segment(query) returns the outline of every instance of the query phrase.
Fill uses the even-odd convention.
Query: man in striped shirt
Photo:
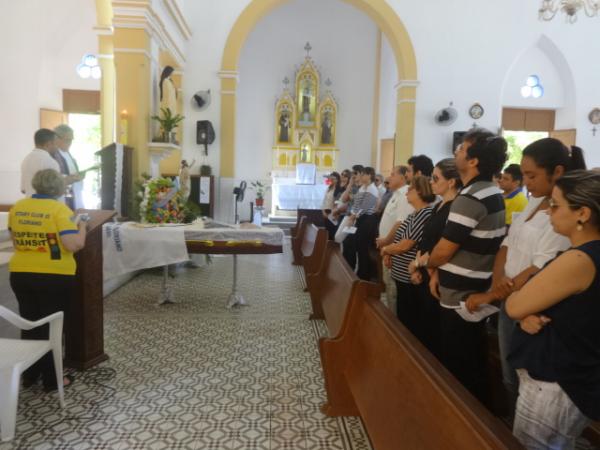
[[[378,219],[376,214],[379,198],[379,191],[374,183],[375,179],[375,170],[371,167],[365,167],[360,178],[361,186],[355,196],[351,210],[351,217],[357,229],[356,236],[356,248],[358,259],[358,268],[357,273],[358,277],[364,280],[371,281],[371,278],[377,274],[377,267],[370,257],[370,250],[375,248],[375,241],[377,234],[377,229]]]
[[[432,277],[432,293],[439,297],[443,309],[441,314],[442,350],[442,362],[479,400],[486,401],[486,379],[485,375],[486,357],[484,321],[476,322],[465,321],[453,310],[460,308],[460,303],[465,302],[471,294],[487,291],[490,286],[495,256],[505,235],[505,212],[502,192],[492,181],[493,174],[500,171],[506,159],[507,141],[486,130],[474,129],[465,135],[463,142],[455,152],[456,165],[465,186],[453,202],[442,238],[433,250],[426,266],[438,269]]]

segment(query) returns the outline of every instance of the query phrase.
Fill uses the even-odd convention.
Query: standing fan
[[[238,207],[238,203],[243,202],[245,192],[247,185],[246,181],[241,181],[239,187],[235,187],[233,191],[234,214],[234,223],[237,224],[239,223]]]

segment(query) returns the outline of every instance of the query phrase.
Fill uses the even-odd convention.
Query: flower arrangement
[[[141,198],[139,206],[140,221],[143,223],[183,223],[185,218],[184,203],[178,188],[172,179],[164,178],[150,178],[143,181],[143,194],[140,190]]]
[[[262,207],[264,203],[264,196],[265,192],[269,190],[270,186],[263,183],[263,182],[256,180],[258,181],[254,181],[250,182],[251,188],[249,188],[255,190],[256,194],[256,206],[258,207]]]
[[[160,125],[163,136],[163,142],[169,142],[173,137],[173,130],[178,127],[180,122],[184,120],[184,116],[177,114],[173,114],[170,108],[166,107],[167,108],[161,108],[161,116],[155,115],[150,118],[157,121],[158,121]]]

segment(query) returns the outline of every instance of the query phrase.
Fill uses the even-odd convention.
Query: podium
[[[113,210],[120,202],[120,210],[116,212],[123,217],[128,217],[130,209],[132,196],[133,182],[133,148],[113,143],[96,152],[96,155],[100,157],[101,169],[100,173],[101,181],[101,208],[104,210]],[[121,172],[121,179],[116,183],[117,171]],[[118,186],[120,189],[120,193],[116,191]],[[117,196],[119,196],[118,202],[115,201]]]
[[[74,255],[77,265],[75,293],[67,314],[65,324],[65,366],[81,370],[87,369],[109,358],[104,352],[103,303],[103,268],[102,225],[111,220],[117,213],[112,210],[77,210],[89,214],[91,218],[88,224],[85,247]]]

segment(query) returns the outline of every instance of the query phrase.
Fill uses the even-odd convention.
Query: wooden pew
[[[375,449],[380,450],[417,449],[421,450],[490,449],[519,449],[523,448],[510,431],[468,392],[391,313],[377,298],[364,295],[352,297],[338,337],[321,339],[319,343],[328,401],[321,409],[327,416],[361,416]]]
[[[308,220],[306,216],[300,216],[297,227],[295,232],[291,240],[292,252],[293,259],[292,264],[295,265],[302,265],[302,257],[301,248],[305,230],[308,224]]]
[[[360,280],[345,260],[338,244],[333,241],[328,241],[326,251],[319,272],[308,274],[307,279],[313,312],[309,319],[325,319],[330,336],[338,336],[347,308],[353,299],[368,295],[379,298],[381,290],[378,285]]]
[[[325,220],[322,215],[322,211],[319,209],[297,209],[297,221],[295,226],[290,229],[290,234],[292,238],[296,236],[296,234],[300,227],[300,220],[303,216],[307,217],[309,221],[319,227],[324,226]]]
[[[328,231],[324,228],[320,228],[311,223],[306,225],[301,246],[302,262],[305,281],[309,274],[316,273],[320,268],[324,258],[328,240]]]

